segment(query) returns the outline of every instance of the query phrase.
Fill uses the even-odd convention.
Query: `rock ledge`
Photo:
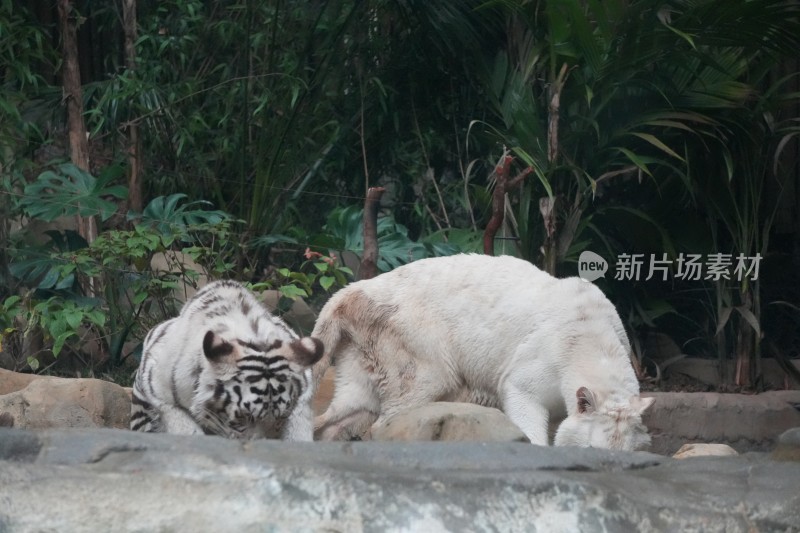
[[[231,530],[258,531],[575,531],[579,530],[638,531],[692,530],[715,531],[789,530],[800,529],[799,463],[770,461],[765,454],[747,454],[736,457],[700,457],[682,461],[646,453],[624,453],[590,449],[544,448],[522,443],[401,443],[395,442],[329,443],[237,442],[214,437],[182,437],[140,434],[114,429],[53,430],[35,431],[0,428],[0,531],[208,531]]]

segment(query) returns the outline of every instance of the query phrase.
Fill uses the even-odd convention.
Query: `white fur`
[[[317,381],[332,360],[336,367],[336,392],[328,410],[315,421],[320,439],[339,439],[368,434],[373,422],[379,425],[402,409],[439,400],[457,400],[499,406],[535,444],[548,445],[548,420],[568,415],[556,435],[554,444],[633,449],[650,443],[640,418],[649,401],[638,398],[639,387],[629,359],[630,346],[615,308],[598,288],[577,278],[556,279],[523,260],[505,256],[461,255],[419,260],[372,279],[354,283],[339,291],[323,308],[312,335],[325,344],[325,354],[314,370]],[[582,386],[590,389],[594,402],[580,413],[576,394]]]

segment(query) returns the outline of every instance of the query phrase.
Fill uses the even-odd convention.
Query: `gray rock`
[[[751,451],[769,451],[773,449],[779,436],[788,429],[800,426],[800,413],[792,404],[800,401],[800,391],[771,391],[755,395],[708,393],[643,393],[643,396],[655,397],[654,405],[643,415],[643,421],[648,428],[652,438],[651,451],[671,456],[686,442],[711,442],[728,444],[740,453]]]
[[[672,457],[676,459],[684,459],[692,457],[707,456],[733,456],[738,455],[738,452],[726,444],[712,443],[690,443],[682,446]]]
[[[40,376],[12,371],[0,368],[0,395],[5,395],[25,388],[32,382],[39,379],[49,379],[48,377]]]
[[[468,403],[448,402],[436,402],[413,408],[397,414],[380,426],[373,426],[371,434],[372,440],[393,441],[483,441],[530,442],[523,433],[501,410]]]
[[[154,435],[107,429],[30,431],[0,428],[0,531],[460,531],[787,531],[800,529],[800,464],[773,462],[760,453],[731,458],[702,457],[686,462],[646,453],[611,452],[607,450],[539,447],[524,443],[438,443],[424,442],[288,443],[277,441],[236,442],[215,437],[186,437]]]
[[[105,427],[124,428],[128,427],[130,408],[130,396],[124,388],[113,383],[97,379],[43,378],[31,380],[23,389],[0,396],[0,413],[10,416],[14,427],[28,429],[83,427]]]
[[[800,427],[796,427],[788,430],[781,434],[778,440],[777,445],[771,456],[774,460],[791,461],[800,462]]]

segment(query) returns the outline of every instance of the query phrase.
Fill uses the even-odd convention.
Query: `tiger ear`
[[[324,350],[323,342],[314,337],[304,337],[289,344],[288,346],[291,352],[287,358],[305,367],[309,367],[315,364],[322,357]]]
[[[221,337],[213,331],[210,330],[206,332],[203,341],[203,351],[207,359],[212,363],[222,362],[222,360],[230,357],[234,354],[235,346]]]
[[[577,399],[578,414],[588,414],[594,412],[596,409],[596,400],[594,395],[587,387],[580,387],[577,391],[576,395]]]

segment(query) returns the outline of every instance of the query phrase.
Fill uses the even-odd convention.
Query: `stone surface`
[[[779,436],[776,447],[773,451],[771,457],[776,460],[791,461],[800,462],[800,426],[786,431]]]
[[[646,392],[642,395],[654,397],[656,401],[645,414],[644,421],[652,436],[652,452],[672,456],[684,443],[711,442],[727,444],[740,453],[751,451],[769,451],[774,447],[779,435],[787,429],[800,426],[800,412],[794,405],[800,405],[800,391],[774,391],[755,395],[707,393],[672,393]],[[314,403],[314,412],[319,415],[324,412],[335,390],[335,367],[330,367],[322,378]]]
[[[43,428],[106,427],[127,428],[130,410],[130,396],[120,385],[97,379],[72,379],[44,378],[31,381],[25,388],[0,396],[0,413],[8,413],[14,419],[14,427],[34,429]]]
[[[726,444],[710,443],[690,443],[682,446],[672,457],[676,459],[684,459],[692,457],[709,456],[729,456],[738,455],[738,452]]]
[[[15,372],[0,368],[0,396],[15,392],[25,388],[33,381],[39,379],[48,379],[48,378],[35,375]]]
[[[436,402],[427,405],[411,409],[397,414],[380,426],[373,426],[371,435],[372,440],[389,441],[483,441],[528,442],[527,436],[500,410],[473,404],[453,402]]]
[[[774,462],[761,453],[735,457],[702,457],[685,462],[645,453],[628,453],[591,449],[537,447],[523,443],[287,443],[276,441],[237,442],[214,437],[180,437],[104,429],[28,431],[0,428],[0,531],[120,531],[459,531],[706,531],[710,532],[793,531],[800,529],[800,464]]]
[[[755,451],[768,451],[773,448],[780,434],[790,428],[800,426],[800,412],[792,404],[800,402],[800,391],[771,391],[755,395],[704,393],[642,393],[655,398],[655,403],[644,415],[643,420],[652,437],[652,451],[659,454],[672,455],[684,444],[694,442],[712,442],[728,444],[738,452]]]

